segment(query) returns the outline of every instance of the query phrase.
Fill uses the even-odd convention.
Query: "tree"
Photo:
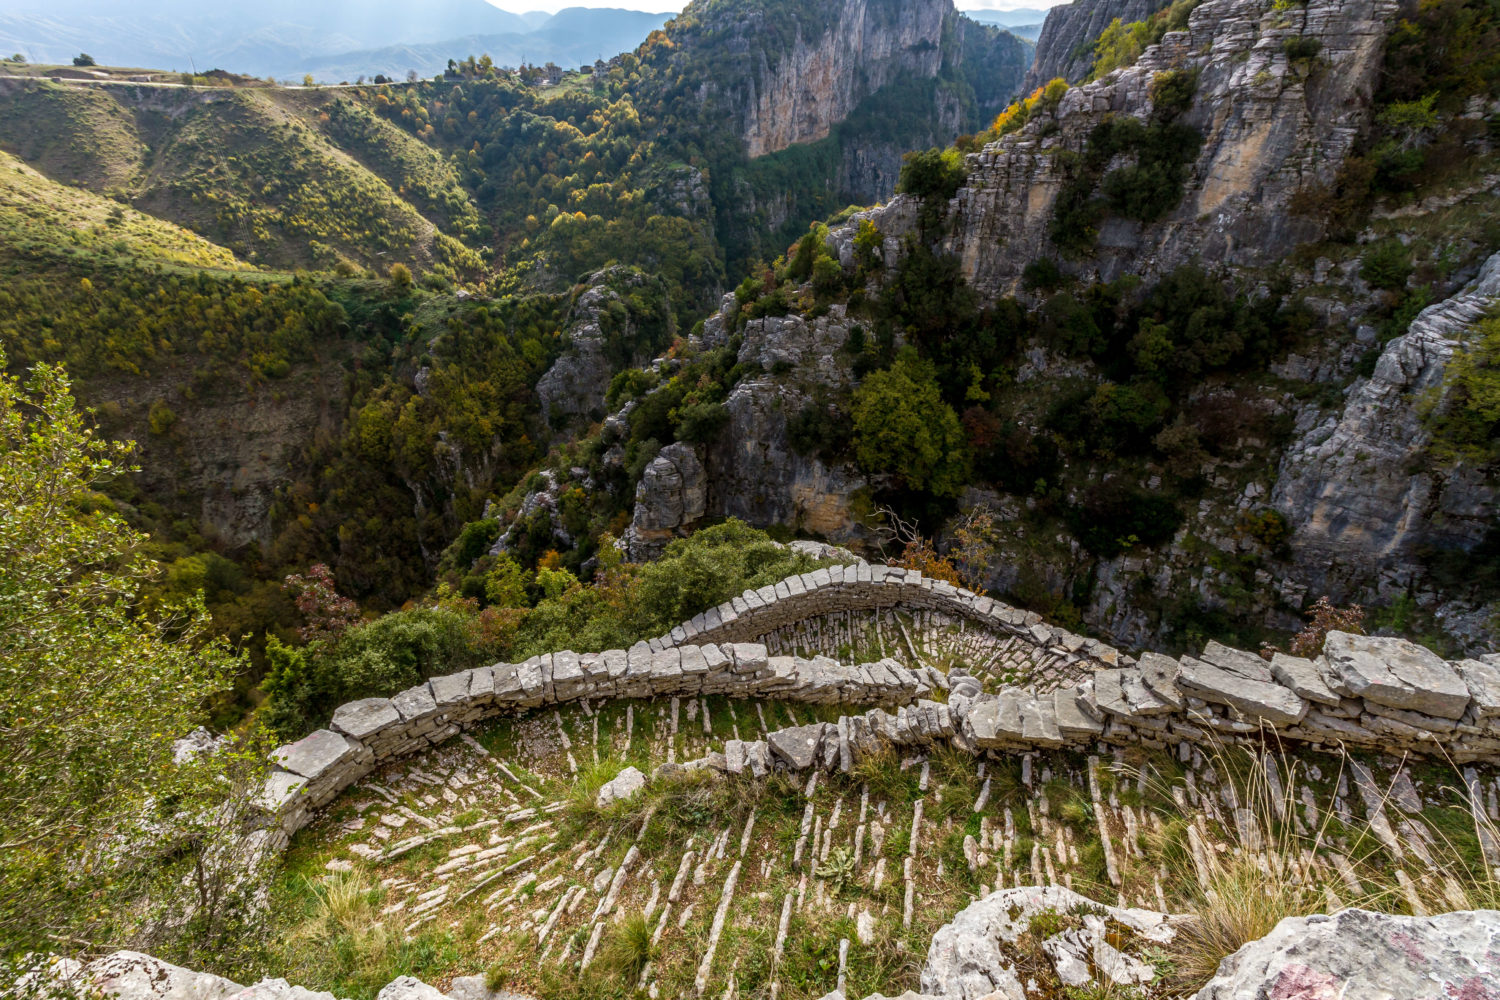
[[[908,357],[899,358],[889,369],[872,373],[854,393],[852,415],[856,461],[868,472],[893,475],[905,488],[928,491],[936,496],[956,496],[967,478],[968,462],[962,429],[956,413],[943,400],[930,364]]]
[[[79,67],[91,67],[96,65],[95,59],[90,55],[86,53],[81,53],[72,60],[73,65]]]
[[[306,88],[311,88],[315,86],[316,82],[312,74],[305,74],[302,80],[302,86]]]
[[[174,781],[172,742],[195,728],[207,698],[224,687],[237,661],[222,644],[203,641],[210,623],[200,595],[147,614],[142,592],[153,567],[141,550],[147,538],[130,528],[96,489],[123,471],[130,445],[101,440],[77,410],[62,368],[38,364],[27,381],[0,374],[0,742],[7,758],[0,772],[0,954],[86,944],[110,917],[101,889],[127,878],[138,855],[130,848]]]

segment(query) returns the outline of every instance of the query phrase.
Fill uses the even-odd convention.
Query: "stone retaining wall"
[[[843,611],[898,607],[939,611],[968,618],[1003,635],[1014,635],[1033,643],[1068,664],[1083,662],[1100,669],[1132,664],[1134,660],[1105,643],[1045,624],[1040,616],[922,575],[919,571],[862,563],[828,567],[747,592],[699,615],[648,643],[654,651],[688,643],[751,641],[781,627],[821,615]]]
[[[1500,760],[1500,653],[1453,663],[1402,639],[1329,634],[1325,654],[1314,661],[1278,654],[1270,661],[1211,642],[1200,657],[1143,656],[1139,666],[1099,671],[1076,686],[1045,693],[1017,687],[986,695],[975,678],[960,670],[950,671],[948,703],[920,700],[893,713],[876,708],[862,715],[771,732],[761,747],[727,745],[723,754],[711,754],[703,763],[728,774],[745,771],[750,754],[769,754],[773,767],[790,770],[850,770],[863,756],[880,752],[885,745],[908,746],[950,740],[973,753],[1138,744],[1147,747],[1275,739],[1315,745],[1445,755],[1457,763]]]
[[[370,698],[342,705],[326,728],[276,751],[261,803],[283,837],[296,831],[343,789],[384,761],[439,744],[483,717],[587,698],[642,698],[703,695],[766,696],[797,702],[903,706],[894,715],[880,710],[728,746],[720,766],[726,770],[849,766],[858,755],[892,745],[950,739],[973,751],[1054,748],[1103,743],[1162,747],[1170,743],[1274,737],[1310,744],[1445,754],[1458,762],[1500,758],[1500,653],[1451,663],[1405,640],[1330,633],[1324,655],[1314,661],[1278,654],[1271,660],[1211,642],[1198,658],[1145,653],[1138,662],[1102,643],[1045,625],[1036,615],[902,569],[860,563],[823,569],[741,595],[656,639],[622,650],[583,654],[565,651],[431,679],[390,698]],[[839,611],[895,606],[963,615],[1001,633],[1023,637],[1049,652],[1094,670],[1079,684],[1050,692],[1019,686],[988,695],[966,671],[954,670],[948,703],[924,700],[935,690],[950,687],[949,677],[929,668],[910,669],[893,660],[847,666],[825,657],[768,656],[764,644],[740,641],[810,617]]]
[[[740,697],[763,696],[811,704],[908,704],[947,684],[944,674],[929,668],[909,669],[891,658],[862,665],[844,665],[825,657],[768,656],[764,645],[756,643],[686,645],[653,651],[644,641],[629,649],[583,654],[566,651],[535,657],[519,664],[498,664],[431,679],[389,698],[369,698],[342,705],[328,727],[273,752],[275,769],[266,782],[260,804],[287,836],[306,825],[314,812],[384,761],[435,746],[481,719],[514,710],[524,710],[588,698],[644,698],[722,694]]]

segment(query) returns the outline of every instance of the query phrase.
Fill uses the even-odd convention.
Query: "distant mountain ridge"
[[[215,6],[212,10],[184,0],[141,0],[127,17],[109,0],[60,0],[56,3],[21,0],[0,14],[0,50],[19,53],[36,63],[65,63],[85,51],[102,64],[196,71],[218,68],[260,76],[296,79],[309,72],[321,83],[381,74],[403,75],[411,69],[426,77],[444,68],[448,59],[487,52],[500,65],[553,62],[574,66],[633,49],[669,15],[617,9],[568,8],[551,15],[539,11],[516,15],[481,0],[433,0],[415,6],[387,0],[327,0],[313,4],[274,0],[241,7]]]

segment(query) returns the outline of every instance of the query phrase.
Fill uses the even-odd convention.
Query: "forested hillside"
[[[635,51],[581,70],[500,69],[491,58],[457,53],[437,78],[333,88],[280,88],[228,74],[59,83],[17,64],[0,82],[0,201],[2,338],[10,366],[64,361],[105,432],[138,442],[139,475],[114,481],[115,502],[151,534],[167,592],[204,588],[223,635],[251,635],[258,669],[240,681],[243,692],[257,684],[266,634],[292,640],[297,613],[278,583],[284,574],[326,562],[340,590],[375,612],[395,608],[430,588],[462,526],[505,508],[551,447],[600,418],[611,376],[669,349],[760,259],[774,258],[818,216],[890,195],[902,152],[973,129],[1019,85],[1030,50],[1012,36],[962,20],[945,0],[924,0],[918,16],[883,0],[764,11],[750,3],[697,4]],[[761,149],[728,99],[699,100],[703,85],[754,91],[791,62],[835,51],[840,61],[821,79],[782,81],[783,97],[818,102],[834,86],[842,102],[816,131]],[[834,29],[852,17],[866,24],[864,50],[844,52]],[[648,456],[631,453],[606,478],[627,493]],[[560,560],[577,573],[594,552],[594,538],[581,535]],[[613,500],[573,515],[583,525],[615,518]],[[768,20],[778,31],[746,40],[744,25]],[[749,43],[749,55],[731,69],[720,57]]]

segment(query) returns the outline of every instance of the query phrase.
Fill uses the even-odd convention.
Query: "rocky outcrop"
[[[1442,386],[1448,363],[1468,329],[1500,300],[1500,257],[1489,259],[1477,280],[1460,293],[1421,312],[1408,331],[1387,344],[1370,379],[1356,383],[1341,412],[1307,428],[1283,455],[1271,501],[1293,528],[1291,543],[1298,572],[1312,587],[1339,600],[1362,594],[1372,580],[1383,597],[1425,588],[1421,553],[1428,549],[1472,549],[1494,523],[1500,503],[1494,480],[1467,464],[1440,466],[1427,454],[1431,438],[1422,415]],[[1304,425],[1318,413],[1310,408],[1301,416]]]
[[[707,484],[703,464],[692,446],[679,442],[667,446],[648,464],[637,487],[633,518],[621,541],[632,561],[645,561],[657,555],[673,537],[702,518],[706,510]]]
[[[732,391],[726,403],[730,418],[724,445],[710,453],[710,505],[716,512],[755,524],[789,523],[801,531],[842,542],[861,536],[861,529],[850,507],[853,495],[866,480],[850,463],[802,453],[791,443],[789,422],[821,401],[823,393],[836,391],[853,380],[840,353],[852,330],[842,306],[834,306],[827,316],[809,320],[796,316],[767,318],[746,323],[739,359],[759,363],[767,374],[742,380]]]
[[[1027,1000],[1029,993],[1021,984],[1030,973],[1017,971],[1016,958],[1022,938],[1031,934],[1035,918],[1060,925],[1038,945],[1063,987],[1074,989],[1094,983],[1130,989],[1154,980],[1155,969],[1135,952],[1172,941],[1181,920],[1157,912],[1100,905],[1062,885],[1002,889],[968,906],[934,934],[920,978],[922,994],[960,1000]],[[1076,926],[1062,926],[1068,916]]]
[[[1074,0],[1074,2],[1049,9],[1037,42],[1035,61],[1027,75],[1023,90],[1029,92],[1058,77],[1074,83],[1084,80],[1093,63],[1095,42],[1114,19],[1118,19],[1127,24],[1141,20],[1170,5],[1171,0]]]
[[[552,430],[554,440],[562,439],[605,416],[605,396],[616,370],[644,364],[670,338],[670,322],[664,310],[659,318],[662,329],[647,337],[640,328],[643,318],[627,307],[626,297],[638,292],[664,297],[660,284],[635,268],[615,266],[591,275],[588,287],[575,299],[563,333],[567,347],[537,383],[536,391],[543,416]]]
[[[1086,281],[1111,280],[1128,272],[1149,279],[1198,260],[1228,267],[1268,265],[1280,260],[1290,247],[1321,236],[1320,223],[1290,210],[1296,192],[1331,183],[1366,124],[1386,38],[1396,14],[1395,0],[1317,0],[1276,11],[1268,0],[1206,0],[1192,12],[1187,30],[1170,33],[1132,66],[1067,92],[1054,113],[1038,113],[1025,127],[968,157],[969,178],[948,207],[948,230],[939,248],[960,258],[964,276],[988,299],[1018,292],[1024,266],[1038,259],[1060,259],[1065,270]],[[1075,259],[1062,254],[1049,236],[1056,201],[1070,174],[1071,154],[1082,155],[1095,129],[1111,114],[1148,118],[1154,108],[1150,92],[1156,75],[1177,68],[1197,71],[1193,101],[1178,120],[1204,136],[1178,206],[1151,225],[1111,216],[1102,223],[1091,255]],[[916,210],[906,195],[866,215],[886,236],[900,236],[915,229]],[[1295,38],[1317,43],[1317,55],[1311,60],[1291,60],[1283,44]]]
[[[84,965],[71,960],[56,960],[48,967],[25,978],[20,995],[51,999],[53,995],[45,981],[57,984],[56,998],[95,995],[117,1000],[336,1000],[333,993],[308,990],[279,978],[265,978],[247,987],[213,974],[186,969],[137,951],[116,951]],[[485,988],[483,977],[466,977],[455,979],[447,994],[411,976],[400,976],[381,989],[376,1000],[528,1000],[521,995]],[[41,986],[34,995],[24,986]]]
[[[1460,997],[1481,1000],[1496,996],[1496,984],[1500,982],[1500,911],[1488,910],[1455,912],[1428,917],[1408,917],[1351,909],[1330,916],[1321,914],[1283,919],[1268,936],[1245,945],[1222,962],[1215,977],[1196,994],[1195,1000],[1259,1000],[1265,998],[1399,997],[1403,1000],[1449,1000]]]
[[[189,970],[139,952],[117,951],[84,965],[69,961],[58,962],[46,974],[64,987],[60,995],[75,995],[76,991],[92,992],[118,1000],[336,1000],[331,993],[306,990],[279,978],[267,978],[247,987],[213,974]]]

